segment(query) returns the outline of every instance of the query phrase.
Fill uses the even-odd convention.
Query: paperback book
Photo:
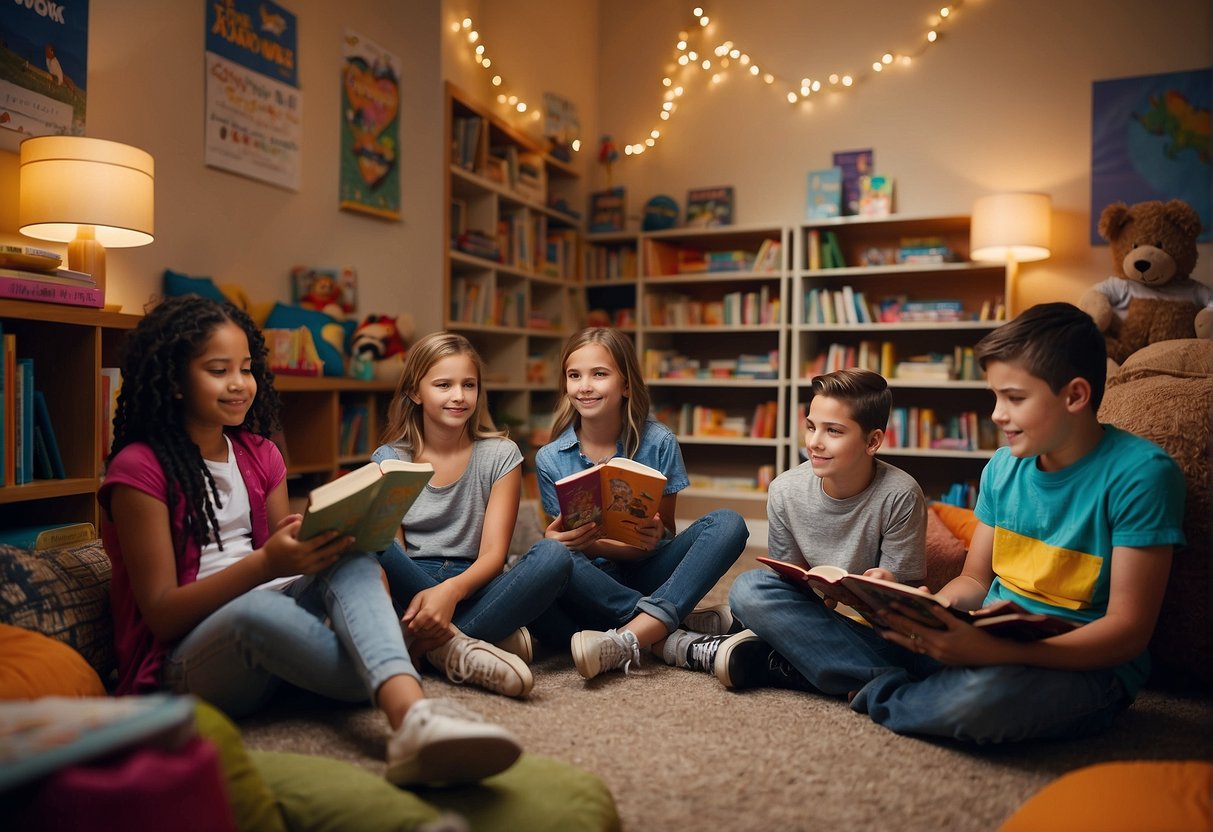
[[[308,539],[327,530],[335,530],[355,538],[350,550],[356,551],[379,552],[388,547],[400,526],[402,519],[433,475],[433,467],[428,463],[416,463],[399,460],[385,460],[380,463],[371,462],[309,492],[308,506],[299,531],[299,539]]]
[[[625,188],[617,187],[590,194],[588,211],[589,219],[589,231],[593,233],[623,231],[625,227]]]
[[[838,602],[840,613],[852,618],[859,617],[876,629],[888,629],[880,615],[895,603],[899,605],[899,612],[923,627],[944,630],[946,626],[932,610],[943,609],[960,619],[993,635],[1024,641],[1041,639],[1067,632],[1078,626],[1077,622],[1055,616],[1030,612],[1012,601],[1001,601],[980,610],[968,611],[953,609],[946,600],[923,589],[870,576],[851,574],[836,566],[820,565],[811,568],[759,555],[758,560],[803,590]]]
[[[842,169],[842,215],[854,215],[859,213],[860,187],[859,181],[862,176],[870,175],[873,171],[874,153],[873,149],[862,149],[858,150],[840,151],[833,154],[833,164]]]
[[[827,169],[810,171],[808,177],[806,212],[806,219],[832,218],[841,216],[843,171],[841,167],[835,166]]]
[[[734,191],[732,186],[717,187],[689,190],[687,197],[687,227],[714,227],[732,225],[734,213]]]
[[[636,530],[638,523],[654,516],[658,510],[666,478],[660,471],[623,457],[618,457],[568,476],[554,483],[565,529],[571,530],[592,522],[601,524],[606,538],[637,546],[642,541]]]

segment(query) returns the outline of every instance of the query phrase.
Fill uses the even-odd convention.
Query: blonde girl
[[[481,389],[482,361],[472,344],[461,335],[444,331],[428,334],[411,347],[399,380],[380,447],[372,455],[376,462],[391,458],[432,463],[436,474],[403,518],[396,541],[380,556],[402,623],[414,649],[455,683],[469,682],[508,696],[526,696],[534,680],[527,664],[532,656],[532,643],[525,625],[547,608],[563,588],[572,565],[568,550],[554,541],[540,540],[508,572],[503,569],[519,506],[522,456],[516,444],[493,426]]]

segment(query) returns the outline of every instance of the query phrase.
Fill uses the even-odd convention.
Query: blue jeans
[[[897,733],[945,737],[975,743],[993,743],[1039,738],[1076,738],[1104,731],[1130,702],[1112,670],[1068,671],[1013,665],[970,667],[948,666],[882,639],[874,630],[830,611],[818,597],[808,595],[765,568],[741,574],[734,583],[729,596],[731,608],[741,621],[795,666],[807,680],[825,694],[842,695],[857,690],[850,707]]]
[[[283,681],[345,703],[374,701],[376,691],[386,680],[401,673],[420,679],[407,653],[400,626],[384,588],[378,563],[371,555],[355,554],[343,557],[326,571],[298,579],[282,591],[253,590],[233,599],[202,621],[169,652],[162,673],[165,687],[177,693],[193,693],[233,716],[243,716],[266,704]]]
[[[584,629],[606,630],[624,625],[642,611],[656,618],[670,631],[678,628],[682,620],[715,585],[742,552],[748,538],[748,530],[742,517],[734,511],[725,509],[712,512],[694,522],[674,538],[662,541],[645,560],[615,562],[604,558],[591,559],[579,552],[572,552],[573,568],[566,589],[554,605],[534,622],[532,629],[541,641],[551,644],[566,643],[575,632]]]
[[[571,569],[571,561],[568,550],[558,542],[545,539],[539,541],[510,569],[494,578],[456,606],[452,623],[468,636],[491,642],[500,641],[519,628],[527,625],[553,602],[564,588]],[[411,558],[397,540],[378,557],[387,576],[397,616],[401,616],[415,595],[465,571],[474,561],[433,557]]]

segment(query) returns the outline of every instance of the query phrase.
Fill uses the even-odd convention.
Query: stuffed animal
[[[1190,278],[1198,257],[1196,241],[1201,229],[1199,215],[1182,200],[1140,202],[1129,207],[1123,203],[1110,204],[1102,212],[1098,226],[1099,234],[1110,243],[1114,275],[1085,291],[1078,306],[1091,315],[1105,336],[1110,371],[1139,349],[1157,341],[1196,337],[1213,339],[1213,289]]]
[[[368,315],[353,332],[350,342],[350,375],[357,378],[396,381],[399,377],[409,344],[414,336],[414,322],[410,315],[402,314],[398,316],[380,315]]]

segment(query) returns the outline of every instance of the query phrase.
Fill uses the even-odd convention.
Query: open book
[[[406,513],[433,475],[433,465],[391,459],[379,463],[371,462],[311,491],[308,506],[299,531],[299,539],[307,539],[327,530],[337,529],[344,535],[352,535],[356,538],[350,549],[356,551],[378,552],[389,546]]]
[[[658,510],[666,478],[660,471],[625,457],[617,457],[554,482],[565,530],[575,529],[593,521],[603,526],[605,538],[639,546],[642,540],[635,530],[639,521],[653,517]]]
[[[804,590],[837,601],[837,612],[865,622],[878,629],[887,628],[878,615],[896,601],[901,605],[901,613],[924,627],[944,630],[944,624],[933,614],[932,609],[942,607],[958,618],[993,635],[1024,641],[1036,640],[1063,633],[1079,626],[1077,622],[1055,616],[1031,612],[1009,600],[1000,601],[980,610],[968,611],[953,609],[946,600],[923,589],[874,577],[851,574],[837,566],[819,565],[812,568],[760,556],[758,560]]]

